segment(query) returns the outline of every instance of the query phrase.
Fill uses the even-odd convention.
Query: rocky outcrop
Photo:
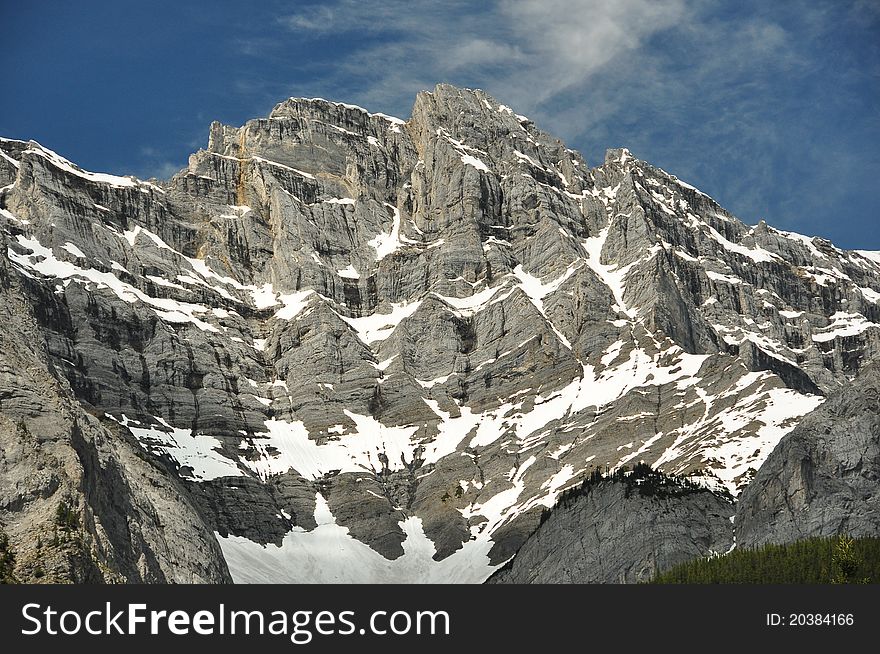
[[[644,484],[652,482],[645,479],[628,478],[621,480],[605,480],[597,483],[575,498],[563,500],[525,542],[511,562],[492,576],[487,583],[531,584],[535,583],[636,583],[649,581],[659,572],[686,561],[728,551],[733,543],[732,519],[734,510],[732,502],[705,489],[685,487],[672,478],[653,483],[649,492]]]
[[[145,455],[128,431],[83,409],[64,377],[59,378],[45,352],[45,339],[33,315],[35,294],[40,292],[29,279],[10,275],[5,250],[0,255],[0,421],[0,529],[7,534],[15,555],[14,577],[20,582],[83,583],[223,583],[232,580],[216,541],[174,474]]]
[[[787,543],[806,538],[848,534],[854,537],[875,536],[880,532],[880,368],[874,366],[867,369],[848,387],[831,398],[821,407],[809,415],[789,434],[782,439],[741,496],[737,509],[736,525],[737,543],[743,547],[754,547],[769,543]]]

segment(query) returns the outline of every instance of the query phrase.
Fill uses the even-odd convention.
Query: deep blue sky
[[[322,96],[407,118],[416,92],[440,81],[482,88],[584,153],[591,165],[600,162],[606,147],[627,146],[638,156],[703,189],[749,224],[764,218],[773,226],[826,237],[843,247],[880,250],[877,196],[880,184],[880,2],[652,0],[501,0],[486,2],[417,0],[298,2],[170,1],[2,2],[0,16],[3,33],[0,136],[36,140],[90,170],[164,177],[185,165],[188,154],[205,145],[211,119],[237,125],[268,112],[275,103],[289,96]]]

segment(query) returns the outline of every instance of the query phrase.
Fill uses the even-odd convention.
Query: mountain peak
[[[418,95],[408,122],[328,100],[292,98],[277,104],[271,114],[238,127],[212,123],[207,149],[194,153],[187,168],[161,187],[90,173],[20,142],[0,141],[0,227],[6,246],[0,255],[2,307],[34,307],[31,313],[9,317],[41,352],[24,366],[3,359],[9,370],[41,368],[68,405],[85,407],[98,437],[112,443],[122,431],[207,517],[237,580],[315,581],[332,569],[345,580],[412,579],[417,569],[430,579],[480,581],[511,556],[562,492],[601,470],[643,461],[663,471],[736,493],[745,486],[782,436],[880,352],[880,256],[842,251],[799,235],[747,227],[702,193],[620,148],[608,150],[604,164],[590,169],[579,154],[482,91],[440,85]],[[328,539],[344,544],[351,557],[326,566]],[[12,415],[29,421],[44,381]]]
[[[624,168],[627,164],[632,162],[634,158],[630,150],[624,147],[615,148],[607,149],[605,155],[604,162],[606,166],[618,166]]]

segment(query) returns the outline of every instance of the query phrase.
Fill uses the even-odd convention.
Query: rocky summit
[[[673,561],[729,547],[733,534],[731,497],[747,491],[740,537],[761,542],[754,525],[772,512],[788,534],[792,501],[823,487],[838,494],[809,515],[818,525],[847,504],[836,471],[873,485],[854,469],[857,437],[835,449],[833,462],[815,449],[834,432],[834,416],[855,421],[876,449],[877,424],[858,417],[876,407],[876,393],[836,404],[820,419],[803,419],[832,394],[846,393],[861,370],[880,358],[880,253],[840,250],[825,240],[744,224],[703,193],[623,149],[611,149],[598,167],[484,92],[443,85],[418,95],[408,121],[321,99],[289,99],[241,127],[211,124],[207,145],[167,182],[88,172],[36,142],[0,139],[0,528],[8,535],[20,580],[195,582],[482,582],[508,562],[531,537],[558,540],[615,554],[620,565],[575,564],[576,574],[559,558],[541,575],[534,544],[506,574],[523,580],[641,580],[652,563],[609,524],[588,537],[563,535],[616,509],[632,513],[634,524],[662,530],[662,549],[651,561]],[[662,499],[625,495],[614,484],[585,497],[575,511],[555,512],[537,533],[542,512],[586,478],[641,462],[707,490]],[[824,461],[806,469],[781,454],[772,459],[777,481],[758,471],[776,445],[803,421],[797,456]],[[676,520],[700,522],[700,534],[677,528]],[[755,499],[753,478],[773,496]]]

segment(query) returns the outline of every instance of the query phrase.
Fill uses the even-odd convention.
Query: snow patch
[[[341,277],[349,279],[359,279],[360,275],[353,265],[351,263],[345,268],[337,271],[337,274]]]
[[[812,335],[813,342],[827,342],[839,337],[856,336],[871,328],[880,328],[880,325],[868,321],[865,317],[860,314],[838,312],[830,317],[831,325],[816,331]]]
[[[66,242],[61,248],[65,250],[74,256],[82,259],[86,258],[84,253],[80,249],[70,242]]]
[[[275,313],[276,318],[284,320],[290,320],[298,316],[309,303],[311,296],[315,293],[311,290],[304,290],[288,294],[280,294],[280,301],[284,306]]]
[[[393,210],[393,221],[392,228],[390,233],[381,233],[367,243],[376,250],[376,262],[380,261],[403,246],[400,236],[401,216],[398,208],[386,203],[386,205]]]
[[[355,429],[333,440],[320,444],[310,438],[308,431],[302,421],[287,421],[272,419],[265,421],[267,431],[256,434],[253,445],[260,456],[255,460],[241,460],[243,464],[264,479],[293,469],[307,479],[316,480],[331,472],[379,472],[386,463],[390,470],[400,470],[412,462],[415,448],[411,439],[418,427],[387,427],[371,416],[364,416],[345,410],[345,414],[355,423]]]
[[[368,316],[356,318],[351,318],[340,315],[339,317],[355,329],[361,341],[368,345],[388,338],[400,322],[415,313],[422,301],[407,303],[391,303],[391,312],[387,314],[377,312]]]
[[[166,455],[173,459],[182,469],[178,471],[181,477],[196,481],[209,481],[220,477],[243,476],[242,472],[231,459],[224,456],[217,451],[221,444],[215,437],[199,434],[193,435],[191,430],[173,427],[161,418],[155,418],[158,426],[144,427],[134,425],[139,424],[129,420],[125,414],[118,420],[108,414],[109,417],[128,429],[144,449],[156,455]]]
[[[421,518],[413,515],[398,523],[406,536],[403,543],[404,555],[390,561],[350,535],[348,528],[338,524],[323,496],[317,493],[314,516],[317,527],[309,532],[296,526],[285,536],[280,547],[273,544],[262,545],[238,536],[224,537],[216,534],[234,581],[240,583],[482,583],[496,568],[490,565],[488,554],[493,544],[486,534],[465,543],[462,548],[440,561],[435,561],[436,546],[425,534]]]
[[[57,259],[51,249],[44,247],[34,238],[18,235],[17,239],[19,244],[33,253],[29,255],[22,255],[15,252],[12,248],[8,248],[8,257],[14,263],[44,276],[95,283],[99,288],[107,288],[123,301],[129,303],[140,301],[150,306],[158,316],[167,322],[176,323],[191,322],[203,331],[218,332],[216,327],[198,318],[196,314],[208,314],[208,308],[202,305],[176,301],[168,298],[155,298],[127,283],[123,282],[113,274],[90,268],[86,269],[69,262]]]
[[[488,166],[480,159],[472,155],[468,154],[461,154],[461,161],[465,164],[473,167],[478,170],[486,172],[490,172]]]

